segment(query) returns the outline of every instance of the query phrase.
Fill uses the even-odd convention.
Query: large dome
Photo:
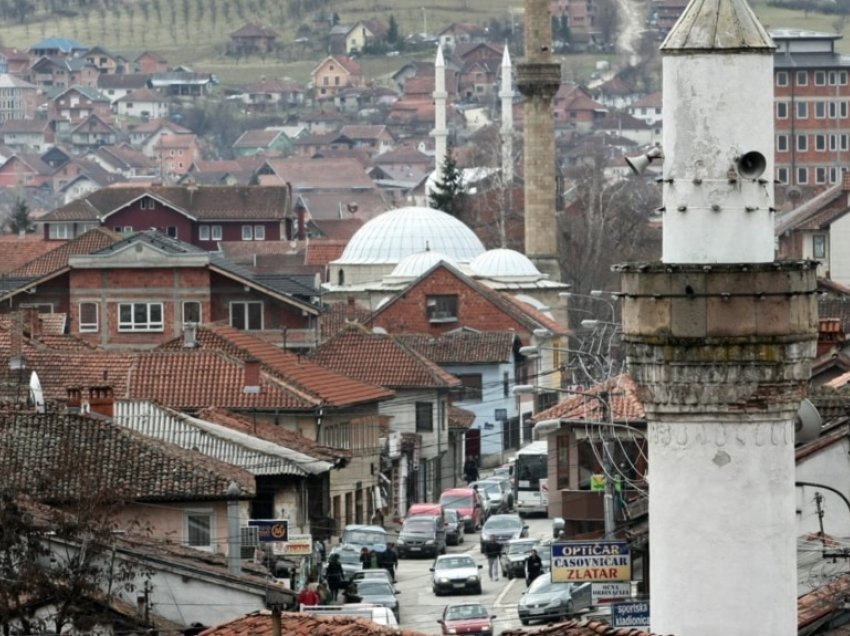
[[[405,207],[386,212],[367,222],[353,235],[343,253],[335,264],[397,263],[407,256],[429,250],[443,254],[460,263],[467,263],[485,251],[483,244],[467,226],[447,213],[426,207]]]
[[[544,277],[541,273],[527,256],[519,252],[509,249],[500,248],[490,250],[476,257],[470,264],[470,268],[474,274],[482,277],[496,279],[526,279],[537,280]]]

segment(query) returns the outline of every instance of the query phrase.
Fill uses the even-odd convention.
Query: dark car
[[[374,578],[365,578],[357,581],[356,586],[356,593],[361,599],[362,603],[370,603],[386,607],[394,612],[397,620],[400,620],[400,612],[399,603],[396,595],[399,593],[391,584],[385,581]]]
[[[446,539],[447,545],[458,545],[464,542],[464,534],[463,523],[457,510],[451,509],[446,509],[444,515],[445,519]]]
[[[405,520],[399,533],[396,545],[399,558],[411,556],[428,556],[435,557],[440,554],[444,554],[446,550],[446,532],[440,516],[418,515]]]
[[[592,583],[588,582],[572,583],[552,583],[550,573],[544,573],[535,579],[520,600],[517,607],[520,620],[523,625],[527,625],[533,620],[544,620],[548,621],[565,619],[578,611],[591,607],[592,599],[591,595]]]
[[[439,596],[444,593],[461,592],[470,592],[478,594],[482,594],[482,587],[480,573],[482,566],[476,563],[471,556],[464,554],[451,554],[439,556],[429,570],[433,573],[432,580],[432,587],[435,595]]]
[[[504,545],[511,540],[525,537],[528,533],[528,526],[518,514],[501,514],[492,516],[488,519],[482,528],[480,536],[481,550],[483,554],[484,550],[484,544],[495,538],[499,543]]]
[[[503,550],[500,556],[500,568],[503,576],[507,578],[523,578],[525,575],[525,565],[532,548],[538,548],[538,539],[523,538],[508,541]]]
[[[437,621],[442,626],[442,634],[447,635],[455,634],[489,636],[493,633],[493,620],[496,616],[491,616],[485,607],[479,603],[466,603],[462,604],[450,605],[445,608],[441,619]]]

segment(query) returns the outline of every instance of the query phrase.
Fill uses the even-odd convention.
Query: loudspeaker
[[[640,175],[645,171],[652,161],[662,156],[662,150],[658,147],[654,147],[642,155],[635,157],[625,157],[625,161],[634,173]]]
[[[804,399],[801,404],[794,421],[795,425],[795,445],[808,443],[818,438],[821,432],[822,418],[813,403],[809,399]]]
[[[755,179],[761,176],[765,171],[767,164],[764,155],[756,151],[750,151],[736,158],[736,167],[739,174],[743,177],[751,179]]]

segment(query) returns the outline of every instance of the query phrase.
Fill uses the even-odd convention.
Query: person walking
[[[525,568],[526,570],[526,579],[527,585],[529,588],[531,584],[542,572],[543,566],[542,561],[535,548],[532,548],[529,556],[526,560]]]
[[[484,544],[484,553],[488,562],[488,569],[491,582],[492,581],[499,581],[499,557],[502,551],[502,547],[495,537],[492,537],[489,541]]]
[[[398,561],[397,555],[393,548],[393,544],[388,544],[385,550],[381,555],[381,565],[390,575],[392,582],[395,583],[396,577],[395,573]]]
[[[369,549],[364,546],[361,550],[360,558],[361,568],[365,570],[366,569],[370,569],[372,566],[372,556]]]
[[[478,468],[477,463],[474,458],[470,456],[466,461],[464,465],[464,476],[468,485],[470,483],[478,480],[479,476]]]
[[[330,596],[333,601],[337,601],[339,591],[345,588],[345,575],[338,554],[331,554],[329,558],[328,565],[326,569],[325,576],[330,592]]]

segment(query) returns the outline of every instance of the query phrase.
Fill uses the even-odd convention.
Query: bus
[[[531,442],[516,453],[516,460],[514,468],[514,507],[521,516],[534,513],[548,514],[548,497],[544,497],[541,486],[541,482],[546,483],[548,476],[548,450],[546,440]]]

